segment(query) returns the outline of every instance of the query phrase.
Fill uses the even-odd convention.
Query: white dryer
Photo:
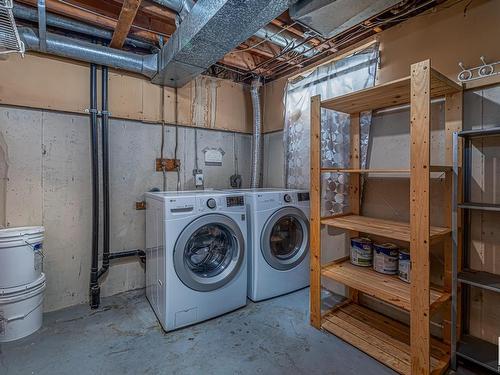
[[[232,192],[244,192],[247,206],[249,262],[248,267],[248,297],[254,301],[258,301],[281,295],[309,286],[310,273],[309,268],[309,219],[310,211],[309,192],[304,190],[282,189],[240,189]]]
[[[244,195],[236,193],[190,191],[192,192],[164,192],[146,193],[146,295],[164,330],[169,331],[218,316],[246,305],[247,275],[246,235],[247,225]]]

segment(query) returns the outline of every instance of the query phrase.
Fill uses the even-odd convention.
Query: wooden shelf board
[[[331,263],[322,268],[322,275],[330,279],[341,283],[363,293],[405,310],[409,312],[411,308],[411,299],[410,301],[411,288],[410,284],[400,280],[397,276],[381,274],[375,271],[370,267],[363,267],[352,265],[349,260],[338,263]],[[450,294],[441,292],[434,289],[430,289],[430,309],[434,310],[443,303],[450,299]]]
[[[344,95],[321,102],[321,107],[351,114],[405,104],[410,103],[410,89],[411,81],[410,76],[401,79]],[[440,97],[460,91],[462,87],[431,68],[431,98]]]
[[[352,169],[334,168],[330,168],[326,167],[321,169],[322,173],[328,172],[333,173],[361,173],[359,174],[367,173],[365,174],[372,173],[393,173],[410,174],[410,169],[400,168],[402,169],[382,169],[384,168],[376,169],[378,168],[370,169]],[[448,166],[430,166],[430,172],[448,172],[452,170],[452,167]]]
[[[361,350],[382,363],[401,374],[411,374],[410,357],[410,339],[409,328],[403,324],[359,305],[352,303],[338,307],[323,317],[322,328]],[[449,361],[449,349],[443,342],[431,337],[431,374],[442,374],[447,369]]]
[[[321,221],[322,224],[343,229],[366,233],[403,241],[410,242],[410,227],[409,223],[354,215],[346,215],[346,216],[331,218],[323,218]],[[430,229],[430,236],[431,242],[436,242],[441,240],[448,236],[451,232],[450,228],[431,226]]]

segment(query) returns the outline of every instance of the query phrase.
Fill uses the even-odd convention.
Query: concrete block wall
[[[10,226],[44,225],[46,230],[44,246],[44,271],[48,277],[44,310],[50,311],[87,301],[91,250],[91,212],[90,135],[88,116],[7,106],[0,106],[0,215],[1,225]],[[153,188],[162,188],[162,173],[155,171],[155,158],[160,157],[161,126],[134,121],[110,119],[110,172],[111,250],[143,249],[145,245],[145,211],[135,211],[135,202],[143,199],[143,193]],[[199,166],[205,173],[205,188],[229,188],[229,175],[234,173],[234,149],[236,152],[244,187],[250,183],[250,165],[246,161],[251,152],[251,135],[203,129],[197,131]],[[137,260],[113,261],[108,275],[102,281],[102,296],[144,287],[144,270]],[[194,128],[178,127],[178,157],[181,161],[180,186],[183,190],[195,188],[192,173],[194,166]],[[205,147],[220,147],[225,151],[222,166],[205,166],[202,151]],[[165,126],[165,139],[164,158],[174,158],[176,126]],[[177,185],[177,172],[167,172],[167,190],[175,190]]]

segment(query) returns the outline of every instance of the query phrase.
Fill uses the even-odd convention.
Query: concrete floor
[[[218,318],[190,327],[166,334],[161,329],[145,297],[143,290],[129,292],[103,299],[100,309],[92,311],[84,304],[46,314],[42,329],[29,337],[12,343],[0,344],[0,375],[43,374],[107,374],[270,374],[361,374],[365,375],[395,374],[391,370],[334,336],[312,328],[308,321],[308,288],[288,295],[259,303],[250,302],[246,307]]]
[[[219,374],[372,374],[394,374],[389,369],[334,336],[316,330],[308,324],[308,288],[285,296],[259,303],[249,303],[247,307],[197,325],[166,334],[161,329],[144,295],[144,290],[129,292],[103,299],[100,310],[91,311],[85,304],[46,314],[42,329],[29,337],[12,343],[0,344],[0,375],[41,374]]]

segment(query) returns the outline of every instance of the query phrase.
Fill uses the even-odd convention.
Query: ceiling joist
[[[127,37],[142,0],[125,0],[120,13],[118,22],[115,29],[110,45],[110,47],[115,48],[122,48],[125,41]]]

